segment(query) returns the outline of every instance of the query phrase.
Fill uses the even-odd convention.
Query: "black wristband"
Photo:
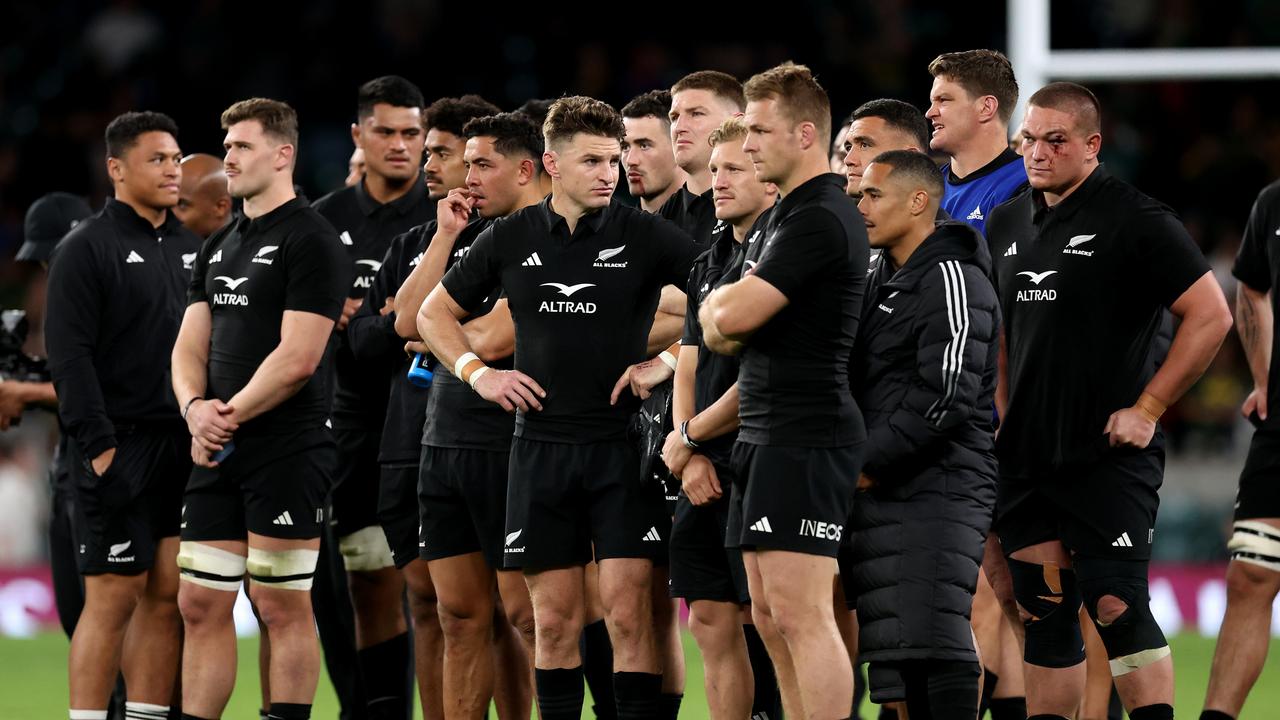
[[[195,402],[199,400],[203,400],[204,398],[200,396],[195,396],[189,400],[183,408],[181,412],[181,416],[184,422],[191,407]]]
[[[698,449],[699,444],[689,437],[687,427],[690,420],[685,420],[680,425],[680,434],[683,444],[690,449]]]

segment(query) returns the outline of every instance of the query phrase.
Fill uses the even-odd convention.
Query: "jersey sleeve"
[[[848,252],[844,229],[835,217],[825,210],[817,208],[810,211],[797,213],[783,222],[762,252],[754,270],[755,276],[767,282],[789,298],[794,298],[810,285],[813,278],[845,264]]]
[[[458,305],[469,312],[481,305],[500,284],[500,259],[495,238],[495,226],[490,226],[481,232],[468,251],[446,272],[441,281],[444,288]]]
[[[223,232],[217,232],[205,241],[197,252],[197,256],[193,264],[191,277],[188,287],[188,305],[209,302],[206,286],[206,279],[208,268],[208,258],[224,234]]]
[[[1131,230],[1133,242],[1135,274],[1160,303],[1167,307],[1172,305],[1184,292],[1211,268],[1201,251],[1177,217],[1166,209],[1153,209],[1139,213]]]
[[[317,314],[335,320],[340,316],[352,282],[352,264],[336,235],[329,232],[314,232],[290,241],[284,259],[287,264],[287,273],[284,309]]]
[[[702,333],[700,324],[697,317],[699,308],[698,303],[700,277],[702,273],[698,272],[701,265],[695,265],[689,275],[686,288],[686,309],[682,336],[680,342],[681,346],[699,346],[702,341]]]
[[[1255,202],[1251,211],[1241,244],[1232,268],[1232,275],[1255,291],[1266,292],[1272,290],[1272,282],[1268,243],[1270,238],[1268,231],[1272,225],[1268,205],[1273,202],[1278,188],[1274,189],[1269,187],[1261,192]]]

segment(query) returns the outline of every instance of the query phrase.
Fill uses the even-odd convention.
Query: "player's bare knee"
[[[454,641],[463,641],[482,642],[491,636],[493,613],[483,612],[460,603],[440,603],[438,612],[440,627],[445,637]]]
[[[1273,596],[1280,585],[1280,572],[1269,570],[1257,564],[1237,561],[1230,564],[1226,576],[1228,600],[1232,602],[1246,601],[1257,598],[1269,606]]]
[[[1113,595],[1105,595],[1097,601],[1095,616],[1098,622],[1107,625],[1112,624],[1124,614],[1128,610],[1129,606],[1126,602]]]

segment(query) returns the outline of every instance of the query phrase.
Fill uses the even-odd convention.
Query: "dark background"
[[[484,4],[374,0],[362,4],[320,0],[304,4],[231,0],[159,2],[49,0],[6,4],[0,12],[0,298],[8,308],[19,302],[30,270],[10,261],[21,239],[21,217],[31,200],[53,189],[85,194],[97,208],[109,190],[103,167],[102,129],[114,115],[135,108],[163,111],[177,119],[183,151],[220,153],[219,113],[230,103],[256,94],[286,100],[298,110],[302,129],[298,181],[313,199],[339,186],[346,172],[356,86],[375,76],[396,72],[418,83],[428,98],[475,92],[510,110],[529,98],[586,93],[620,106],[637,93],[670,84],[690,70],[721,69],[743,78],[788,58],[811,66],[830,93],[837,122],[863,100],[895,96],[925,109],[931,80],[925,66],[940,52],[985,47],[1007,50],[1006,2],[941,3],[906,0],[850,2],[795,0],[752,11],[745,3]],[[1215,267],[1230,299],[1235,292],[1228,270],[1251,204],[1258,191],[1280,172],[1280,117],[1275,82],[1091,83],[1104,107],[1104,159],[1114,172],[1177,210]],[[1051,7],[1054,48],[1215,47],[1280,45],[1280,3],[1257,0],[1094,0],[1057,2]],[[1240,439],[1236,409],[1249,384],[1234,335],[1207,376],[1168,418],[1175,448],[1224,453]]]

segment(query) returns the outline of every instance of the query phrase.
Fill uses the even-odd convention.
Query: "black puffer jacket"
[[[865,661],[893,661],[924,658],[975,661],[968,616],[995,499],[997,471],[993,448],[993,399],[996,382],[1000,309],[989,277],[990,257],[984,241],[966,224],[944,221],[896,273],[884,257],[870,273],[859,336],[851,362],[851,386],[868,428],[863,472],[877,483],[874,489],[859,493],[853,510],[854,562],[861,658]]]

